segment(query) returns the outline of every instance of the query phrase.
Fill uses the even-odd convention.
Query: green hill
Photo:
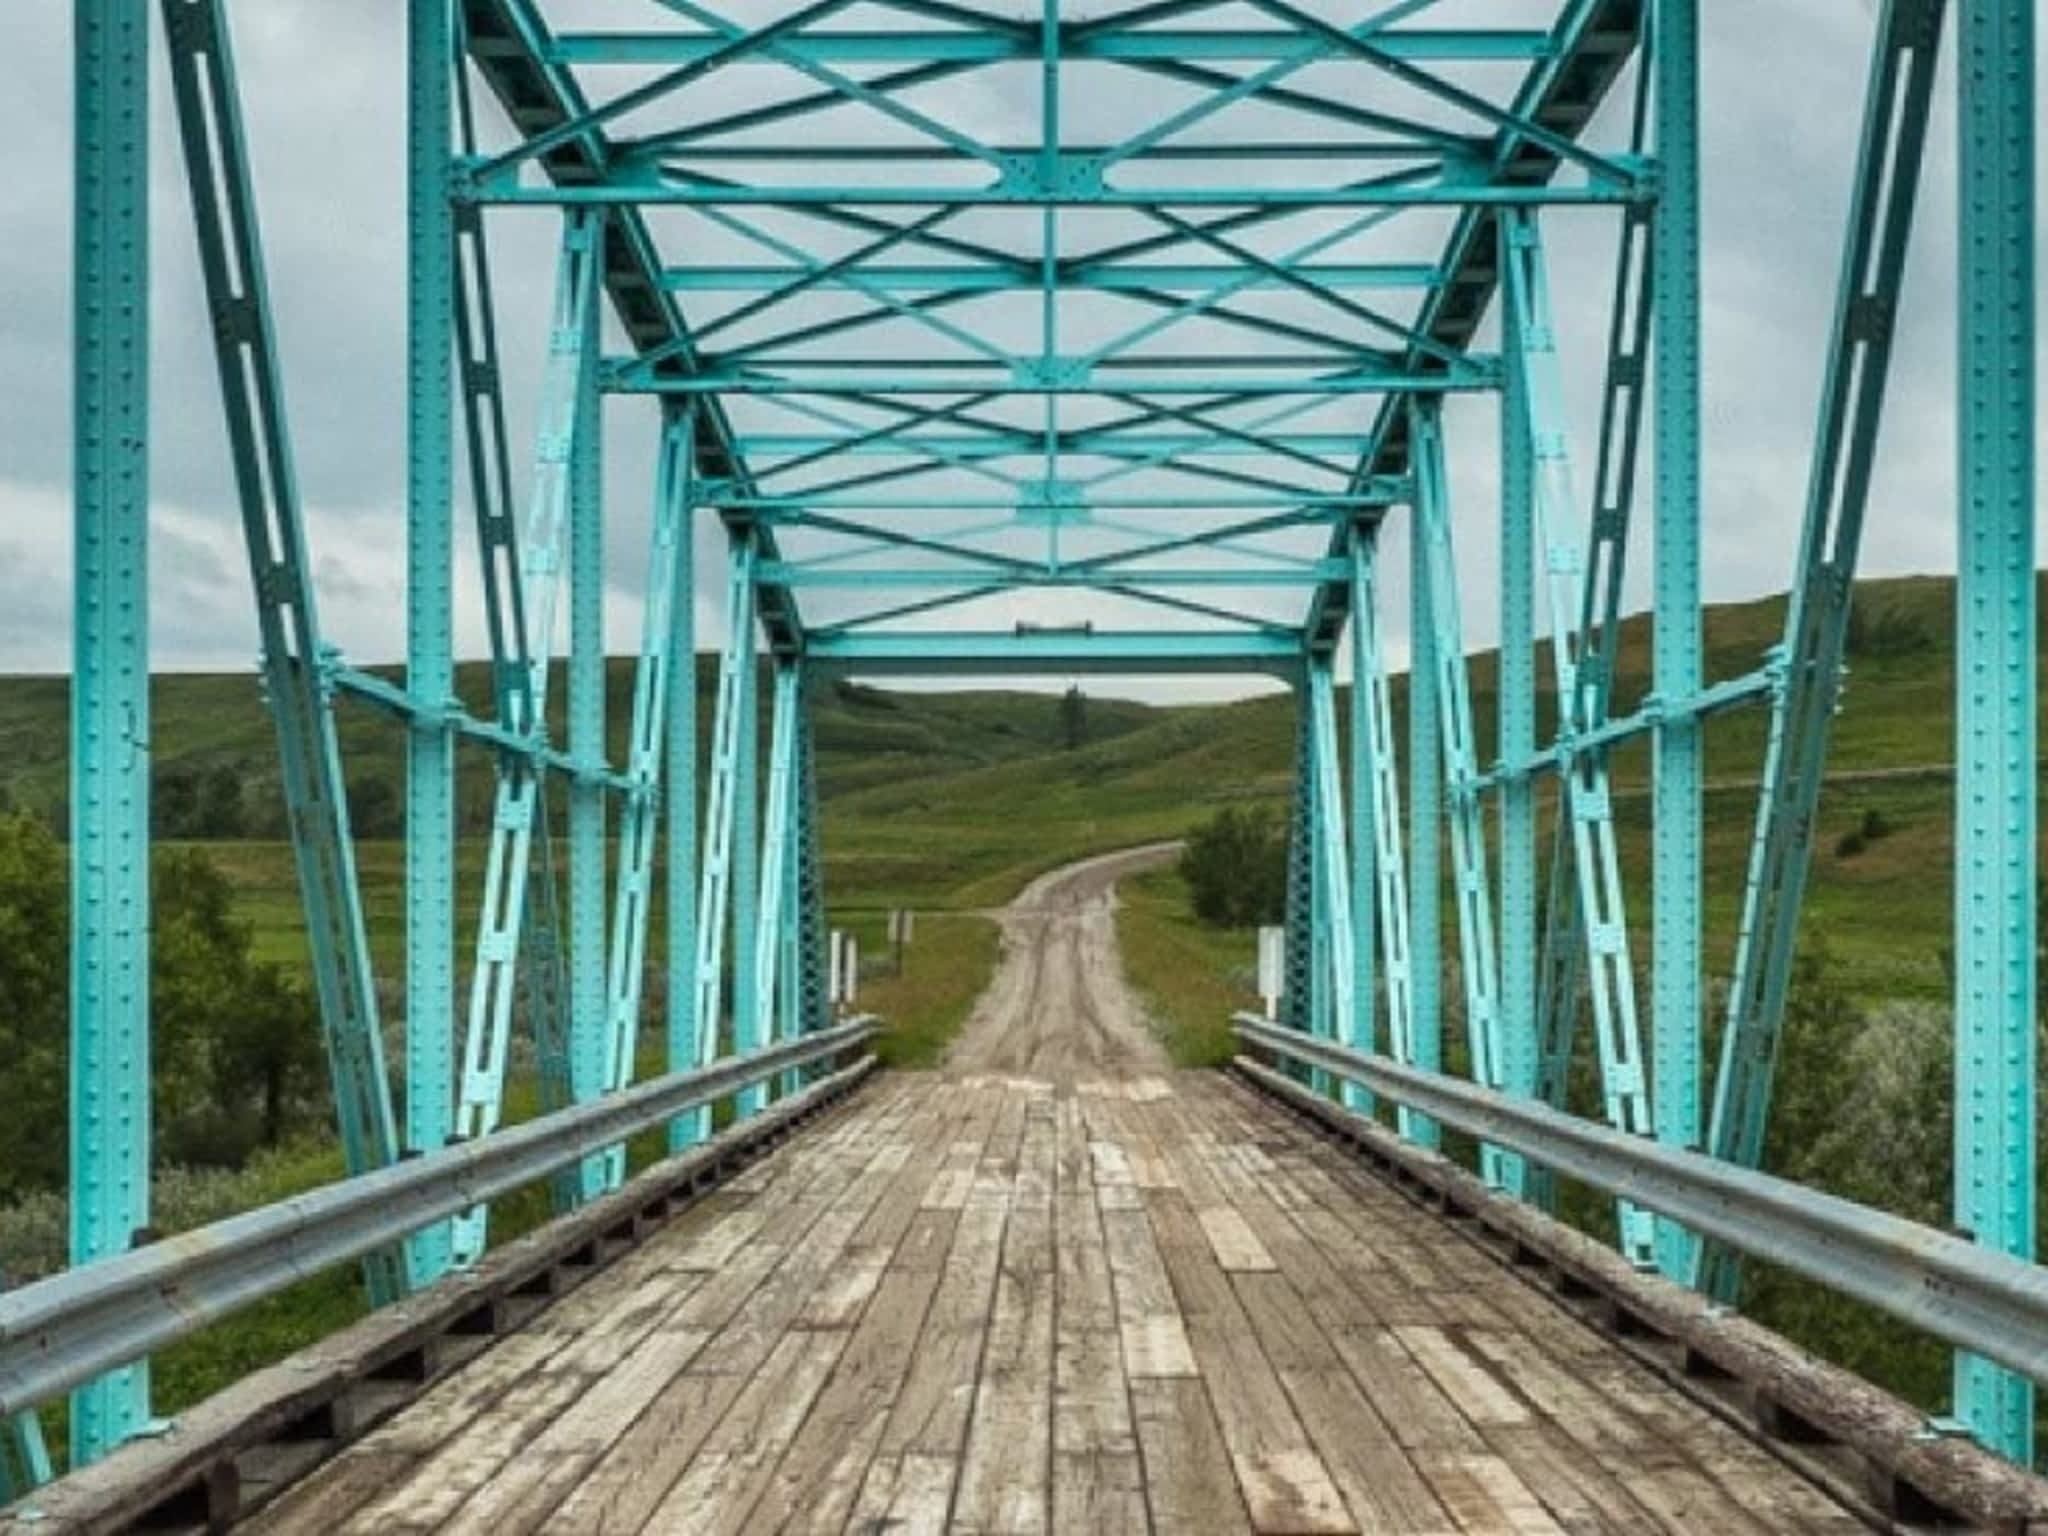
[[[1084,745],[1063,746],[1057,697],[1009,692],[923,693],[840,685],[820,685],[811,702],[825,820],[828,886],[837,907],[974,907],[998,902],[1036,871],[1090,850],[1181,833],[1233,800],[1284,801],[1291,781],[1292,702],[1279,694],[1221,705],[1164,707],[1091,696]],[[1952,751],[1953,585],[1943,577],[1864,583],[1843,710],[1837,725],[1809,918],[1866,990],[1938,994],[1948,903],[1947,884],[1926,874],[1949,867],[1948,763]],[[161,803],[166,782],[226,772],[241,784],[247,836],[215,846],[241,885],[266,950],[296,954],[295,894],[279,818],[271,739],[253,675],[177,674],[156,680],[152,732]],[[1753,706],[1720,718],[1708,731],[1708,917],[1710,969],[1724,971],[1733,933],[1763,745],[1765,711]],[[376,947],[395,960],[400,933],[398,817],[402,807],[402,728],[374,710],[350,701],[341,707],[345,761],[369,812],[361,862]],[[20,805],[51,812],[65,795],[67,681],[59,677],[0,678],[0,789]],[[1712,608],[1704,615],[1710,679],[1754,669],[1782,632],[1783,598]],[[1633,901],[1647,895],[1647,748],[1639,742],[1616,753],[1617,804]],[[1648,621],[1639,615],[1625,623],[1616,708],[1630,709],[1647,689]],[[459,795],[464,828],[477,833],[488,825],[491,777],[487,753],[466,751]],[[1493,753],[1496,658],[1472,658],[1474,709],[1482,757]],[[609,670],[608,724],[616,757],[630,716],[631,663],[620,659]],[[699,665],[700,736],[708,741],[714,672],[708,656]],[[1846,853],[1835,847],[1874,810],[1886,834]],[[462,667],[458,691],[476,705],[488,690],[485,668]],[[479,839],[468,838],[466,863],[473,878]],[[1538,716],[1548,730],[1548,685]]]

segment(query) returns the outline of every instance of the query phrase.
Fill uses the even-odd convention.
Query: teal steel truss
[[[1543,0],[1518,7],[1388,2],[1339,22],[1298,0],[835,0],[772,8],[756,25],[702,0],[409,0],[404,681],[349,663],[319,626],[225,0],[160,0],[340,1133],[352,1174],[492,1133],[531,1041],[541,1108],[621,1094],[634,1083],[659,966],[670,1071],[707,1067],[828,1025],[823,821],[811,702],[848,676],[1232,678],[1294,689],[1283,1025],[1438,1081],[1449,1058],[1489,1093],[1580,1109],[1575,1061],[1598,1073],[1599,1134],[1760,1163],[1928,125],[1945,0],[1881,5],[1785,646],[1752,670],[1709,684],[1702,642],[1699,0]],[[2036,1002],[2033,9],[2024,0],[1957,0],[1962,128],[1957,815],[1956,1225],[1976,1243],[2031,1256]],[[147,17],[136,0],[78,0],[72,1250],[78,1262],[116,1255],[148,1233]],[[335,708],[370,705],[405,732],[407,820],[402,1071],[389,1070],[355,867]],[[1717,1072],[1703,1062],[1702,744],[1710,718],[1761,702],[1771,713]],[[656,448],[629,717],[607,753],[606,454],[644,432]],[[514,378],[503,358],[492,234],[539,220],[559,242],[538,378]],[[490,1237],[484,1206],[429,1226],[367,1266],[380,1302],[476,1261]],[[1613,233],[1603,335],[1576,345],[1545,260],[1565,221]],[[1737,1296],[1730,1250],[1619,1205],[1620,1246],[1636,1263]],[[2026,1455],[2032,1399],[1988,1359],[1959,1358],[1956,1416],[1988,1444]],[[81,1389],[72,1433],[82,1460],[149,1422],[144,1364]],[[458,698],[457,497],[473,526],[489,705]],[[1475,711],[1476,546],[1497,544],[1498,714]],[[1622,593],[1648,535],[1651,689],[1620,696]],[[495,792],[474,891],[458,878],[457,762],[483,753]],[[680,1113],[674,1147],[797,1087],[795,1067]],[[696,580],[723,591],[710,740],[700,768]],[[1649,827],[1616,820],[1611,771],[1628,742],[1650,748]],[[1525,1151],[1480,1147],[1497,1187],[1547,1201],[1556,1183]],[[609,1147],[553,1180],[563,1207],[615,1186],[627,1171]],[[1567,389],[1582,370],[1601,402],[1589,458],[1565,432]],[[1373,1112],[1370,1076],[1304,1057],[1317,1090]],[[478,910],[466,1009],[456,1009],[458,910]],[[9,1429],[7,1476],[33,1482],[32,1422]],[[1472,507],[1470,454],[1500,467],[1499,505]],[[1436,1144],[1429,1113],[1386,1106],[1403,1135]],[[1650,881],[1632,890],[1625,839],[1646,836]],[[723,549],[722,580],[692,568],[700,536]]]

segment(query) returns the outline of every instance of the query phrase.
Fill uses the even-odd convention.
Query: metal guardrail
[[[302,1279],[397,1242],[428,1224],[524,1185],[775,1073],[838,1056],[870,1038],[876,1021],[865,1017],[703,1068],[656,1079],[616,1094],[245,1213],[0,1295],[0,1419],[41,1404],[115,1366],[127,1363]]]
[[[1964,1238],[1801,1185],[1588,1122],[1535,1102],[1513,1099],[1459,1080],[1407,1067],[1239,1013],[1233,1021],[1240,1040],[1263,1051],[1361,1083],[1377,1094],[1489,1143],[1509,1148],[1557,1172],[1655,1210],[1697,1231],[1858,1298],[1949,1343],[2000,1363],[2039,1382],[2048,1382],[2048,1269],[1978,1245]]]

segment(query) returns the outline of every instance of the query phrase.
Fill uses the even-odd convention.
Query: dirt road
[[[1035,879],[999,917],[1003,947],[997,971],[947,1058],[946,1069],[956,1074],[1010,1074],[1069,1086],[1081,1079],[1113,1079],[1170,1072],[1168,1059],[1145,1025],[1142,1008],[1126,984],[1115,941],[1115,883],[1121,878],[1171,861],[1180,845],[1171,843],[1124,851],[1065,866]]]

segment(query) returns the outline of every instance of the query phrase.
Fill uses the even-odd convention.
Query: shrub
[[[1245,809],[1225,808],[1191,837],[1180,861],[1180,871],[1189,888],[1193,905],[1201,920],[1214,926],[1241,927],[1282,921],[1285,908],[1287,841],[1285,829],[1268,808]]]

